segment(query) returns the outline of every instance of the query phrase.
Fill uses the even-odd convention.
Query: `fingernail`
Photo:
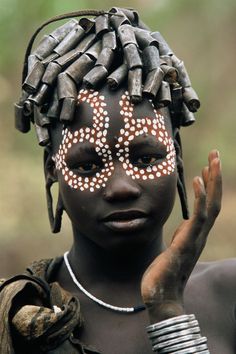
[[[220,156],[220,154],[218,150],[213,151],[215,152],[215,157],[219,158]]]
[[[201,186],[204,187],[204,185],[203,181],[201,177],[198,177],[198,180]]]

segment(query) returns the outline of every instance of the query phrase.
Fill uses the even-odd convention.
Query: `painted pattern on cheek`
[[[154,113],[156,118],[152,119],[147,117],[134,119],[134,106],[131,102],[127,90],[122,96],[119,103],[121,107],[120,113],[124,120],[124,128],[120,130],[120,134],[116,146],[118,150],[117,155],[119,160],[121,161],[126,174],[132,177],[132,179],[140,179],[144,180],[156,178],[173,173],[175,169],[175,150],[173,140],[168,133],[165,126],[164,118],[160,113],[159,114],[152,103]],[[154,136],[159,142],[165,146],[167,154],[165,158],[161,162],[141,169],[133,165],[130,161],[129,145],[135,138],[146,134]]]
[[[79,91],[78,100],[78,104],[83,102],[88,103],[93,110],[93,121],[92,128],[87,127],[83,127],[76,131],[72,132],[67,128],[62,132],[62,142],[59,147],[58,151],[55,156],[56,168],[61,171],[65,181],[71,188],[82,190],[80,191],[88,190],[93,193],[95,190],[105,186],[108,179],[114,169],[111,152],[106,138],[110,120],[106,108],[105,98],[96,91],[83,89]],[[100,156],[103,164],[103,168],[92,176],[80,176],[68,167],[66,160],[66,156],[73,145],[87,141],[94,145],[96,153]]]

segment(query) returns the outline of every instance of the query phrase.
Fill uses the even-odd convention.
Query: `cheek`
[[[89,218],[91,218],[95,210],[96,201],[99,197],[100,193],[97,191],[92,193],[88,190],[84,191],[76,190],[68,185],[64,180],[64,177],[60,174],[59,179],[58,177],[59,183],[59,188],[65,210],[69,217],[71,221],[75,223],[78,221],[83,223],[83,221],[87,223]]]
[[[173,208],[175,202],[177,182],[177,174],[178,173],[174,172],[169,176],[163,176],[157,179],[159,180],[154,184],[153,184],[152,188],[148,189],[151,196],[153,205],[153,210],[156,210],[156,214],[158,219],[159,219],[163,225],[168,218]]]

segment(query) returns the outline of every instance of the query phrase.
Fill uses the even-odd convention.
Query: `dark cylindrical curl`
[[[52,52],[49,56],[42,60],[42,62],[45,66],[45,67],[51,62],[56,60],[59,56],[58,54],[53,52],[53,54]]]
[[[79,20],[79,24],[85,31],[87,33],[91,31],[95,25],[95,19],[85,18],[84,17]]]
[[[200,102],[198,97],[195,91],[192,87],[186,87],[184,88],[183,89],[183,97],[184,101],[187,106],[189,110],[189,111],[193,112],[197,112],[197,111],[200,107]]]
[[[76,26],[76,27],[72,29],[73,30],[66,35],[66,36],[59,44],[54,50],[54,52],[55,52],[61,56],[65,54],[67,52],[75,47],[85,35],[85,32],[83,28],[79,25]]]
[[[151,35],[158,41],[159,51],[160,55],[173,55],[173,51],[172,50],[167,43],[160,33],[161,32],[152,32]]]
[[[43,59],[50,55],[59,42],[58,40],[54,38],[49,35],[45,35],[37,47],[32,53],[41,59]]]
[[[29,93],[35,93],[37,90],[41,81],[43,75],[45,71],[45,67],[42,62],[38,60],[39,61],[36,61],[32,69],[28,74],[23,84],[23,89]]]
[[[62,107],[60,115],[60,120],[63,121],[72,121],[73,119],[76,107],[76,99],[74,98],[66,97],[62,102]]]
[[[78,58],[81,54],[80,50],[79,52],[76,48],[69,51],[69,52],[65,54],[61,57],[57,58],[54,62],[58,64],[61,68],[63,68],[69,65]]]
[[[92,46],[96,39],[96,35],[92,33],[90,34],[89,34],[84,38],[82,40],[77,46],[75,49],[79,52],[84,53]]]
[[[33,54],[29,55],[28,60],[28,73],[31,72],[36,62],[37,62],[41,59],[37,56],[38,55]]]
[[[101,15],[96,18],[95,23],[95,32],[97,37],[102,36],[102,35],[110,30],[108,15],[106,13],[105,15]]]
[[[126,78],[128,74],[128,67],[126,63],[123,63],[123,64],[110,74],[107,79],[107,82],[110,88],[115,90],[116,89],[121,85]]]
[[[79,58],[79,56],[88,50],[93,43],[95,39],[95,34],[92,34],[88,35],[77,45],[75,49],[73,49],[56,60],[57,63],[63,68],[69,65],[78,58]]]
[[[53,85],[57,77],[61,71],[62,69],[60,65],[59,65],[55,62],[50,62],[47,67],[45,72],[42,78],[42,82],[49,85]]]
[[[159,68],[152,70],[154,71],[149,72],[146,78],[143,90],[143,93],[148,97],[152,99],[154,99],[161,85],[164,75],[164,74],[160,67]]]
[[[136,68],[141,68],[143,64],[142,63],[137,46],[134,44],[128,44],[124,49],[125,58],[129,69],[132,70]]]
[[[82,81],[85,75],[91,70],[94,65],[94,60],[91,59],[88,55],[84,54],[81,57],[74,62],[67,68],[65,72],[75,81],[78,86]]]
[[[39,145],[42,146],[47,146],[50,141],[48,129],[47,127],[42,127],[38,125],[35,122],[34,126],[35,126],[36,135],[38,140]]]
[[[36,106],[38,105],[34,105],[34,122],[39,126],[43,127],[48,125],[49,123],[50,125],[50,120],[45,113],[43,113],[41,109],[43,108],[41,107]]]
[[[162,63],[161,68],[164,73],[164,78],[168,83],[172,84],[178,81],[178,73],[177,69],[171,66],[165,65],[167,64],[163,64]]]
[[[133,9],[126,9],[122,7],[114,7],[109,11],[112,13],[116,13],[123,12],[127,18],[128,18],[131,23],[137,26],[139,22],[139,16],[137,12]]]
[[[66,72],[62,72],[64,73],[59,74],[57,82],[58,92],[58,99],[60,100],[66,98],[66,97],[75,98],[77,94],[77,90],[75,82],[72,79]]]
[[[138,46],[134,33],[133,27],[132,26],[128,24],[124,24],[124,25],[119,26],[118,31],[119,38],[121,42],[123,48],[129,44],[134,44],[137,46]]]
[[[111,31],[106,33],[105,33],[102,38],[102,47],[104,48],[106,48],[104,47],[109,48],[113,50],[116,50],[117,46],[117,43],[115,31]]]
[[[60,111],[60,105],[58,97],[57,88],[55,88],[54,91],[47,113],[47,116],[50,118],[54,118],[52,119],[58,118]]]
[[[86,51],[86,55],[87,55],[93,59],[93,60],[97,60],[100,53],[101,53],[102,47],[102,41],[100,40],[96,42]]]
[[[162,108],[168,106],[171,102],[171,95],[170,86],[168,82],[164,81],[162,81],[160,88],[158,92],[155,100],[155,104],[158,108]]]
[[[78,25],[78,20],[74,19],[71,19],[71,20],[62,25],[56,29],[49,35],[56,39],[57,39],[58,42],[62,41],[65,36],[77,25]]]
[[[147,46],[142,52],[142,58],[144,69],[145,72],[147,73],[156,69],[160,66],[160,62],[159,53],[158,49],[154,46]]]
[[[30,95],[30,94],[23,89],[22,88],[21,96],[19,101],[19,105],[23,105],[26,100],[27,100]]]
[[[105,48],[102,49],[101,53],[100,53],[95,65],[97,66],[99,65],[104,66],[108,71],[114,59],[114,57],[115,55],[113,50],[105,47]]]
[[[182,114],[181,125],[183,126],[187,126],[191,125],[195,122],[195,118],[193,113],[189,111],[189,110],[185,104],[186,103],[183,103],[182,108]]]
[[[172,57],[172,62],[174,67],[178,70],[179,76],[179,81],[180,85],[184,87],[188,87],[191,86],[191,82],[186,69],[184,65],[184,62],[182,61],[174,55]]]
[[[118,30],[119,26],[121,26],[125,24],[130,24],[130,22],[128,18],[125,14],[120,11],[118,11],[114,13],[116,14],[110,16],[110,22],[114,29]]]
[[[142,98],[142,70],[141,68],[137,68],[133,70],[129,70],[128,75],[128,88],[129,94],[133,103],[136,103],[141,102]]]
[[[30,96],[29,99],[29,100],[33,102],[37,105],[39,106],[43,104],[47,97],[49,93],[49,86],[46,84],[42,84],[39,89],[36,93],[36,94]]]
[[[180,85],[176,84],[172,86],[171,94],[171,98],[170,113],[171,111],[174,126],[179,127],[181,126],[182,122],[181,123],[182,117],[183,98],[182,93],[182,88]]]
[[[105,79],[108,75],[108,73],[107,69],[103,66],[95,66],[92,70],[87,73],[83,80],[83,82],[86,86],[87,87],[94,88],[100,83],[105,80]]]
[[[174,65],[172,63],[172,57],[168,55],[164,55],[160,56],[160,61],[161,65],[167,64],[166,65],[170,66]]]
[[[136,39],[140,48],[143,49],[147,47],[148,46],[153,46],[158,47],[158,41],[154,38],[152,36],[150,31],[145,30],[138,28],[134,28],[134,31]]]
[[[24,115],[23,106],[16,103],[14,104],[15,114],[15,128],[17,129],[23,133],[27,133],[30,129],[30,117]]]
[[[30,117],[30,119],[33,115],[33,108],[34,104],[30,99],[30,97],[33,95],[29,96],[29,99],[25,100],[24,104],[23,105],[23,112],[24,116]]]

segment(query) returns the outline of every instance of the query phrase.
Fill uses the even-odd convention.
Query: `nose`
[[[109,202],[116,201],[122,201],[126,200],[134,199],[138,198],[141,194],[141,189],[139,185],[133,180],[131,176],[128,176],[120,163],[118,163],[114,166],[114,170],[112,175],[110,176],[104,189],[104,199]]]

